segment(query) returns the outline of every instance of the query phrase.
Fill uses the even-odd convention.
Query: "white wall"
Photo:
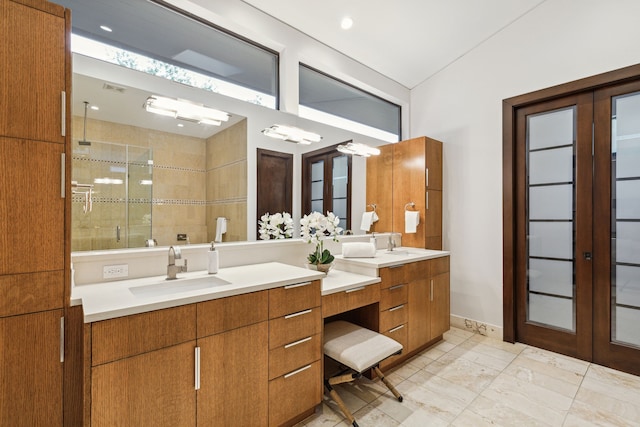
[[[478,47],[414,89],[411,94],[411,136],[426,135],[444,141],[444,247],[451,252],[451,310],[453,315],[502,326],[502,127],[501,108],[503,99],[634,64],[640,63],[640,24],[640,0],[547,0],[538,7]]]

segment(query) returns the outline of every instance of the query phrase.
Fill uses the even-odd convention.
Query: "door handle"
[[[584,259],[588,261],[591,261],[592,259],[592,253],[590,252],[583,252]]]

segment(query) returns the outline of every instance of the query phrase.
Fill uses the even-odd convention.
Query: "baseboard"
[[[458,316],[452,314],[450,317],[450,325],[454,327],[476,333],[482,335],[501,340],[503,340],[503,328],[501,327],[478,321]]]

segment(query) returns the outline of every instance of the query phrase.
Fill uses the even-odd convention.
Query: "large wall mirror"
[[[72,207],[72,251],[83,251],[143,247],[151,241],[162,246],[191,243],[205,243],[214,239],[218,217],[227,220],[222,242],[255,240],[257,235],[257,149],[286,153],[293,156],[292,215],[297,226],[302,215],[302,154],[348,141],[377,146],[386,142],[261,106],[75,53],[73,61],[72,179],[75,183]],[[231,116],[218,127],[149,113],[142,107],[151,95],[185,100],[227,112]],[[359,233],[360,218],[365,209],[366,159],[354,156],[352,160],[352,189],[351,214],[354,232]],[[322,142],[310,145],[301,145],[267,137],[261,131],[274,124],[294,126],[323,135]]]

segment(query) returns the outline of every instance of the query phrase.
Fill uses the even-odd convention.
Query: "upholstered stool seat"
[[[391,356],[398,354],[402,351],[402,345],[396,341],[384,335],[357,325],[344,321],[335,321],[324,325],[324,354],[349,369],[324,381],[331,397],[335,401],[354,427],[358,426],[353,416],[332,386],[338,384],[352,381],[360,377],[363,371],[373,369],[376,374],[401,403],[402,397],[385,377],[378,367],[379,363]],[[356,373],[344,374],[350,370]]]

